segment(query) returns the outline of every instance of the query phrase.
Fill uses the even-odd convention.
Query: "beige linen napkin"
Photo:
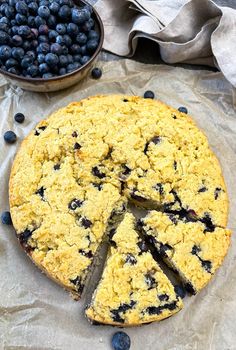
[[[236,87],[236,0],[218,0],[214,1],[210,0],[99,0],[95,6],[102,18],[105,28],[105,37],[104,48],[109,51],[121,56],[132,56],[136,49],[138,38],[141,37],[149,38],[159,44],[161,57],[166,63],[180,63],[203,64],[219,68],[232,85]]]

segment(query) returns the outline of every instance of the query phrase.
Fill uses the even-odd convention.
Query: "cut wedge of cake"
[[[153,258],[145,242],[141,240],[138,234],[135,230],[135,219],[132,214],[126,213],[124,219],[115,231],[114,228],[110,234],[110,241],[111,245],[103,273],[97,288],[94,293],[91,303],[86,310],[86,315],[92,322],[112,325],[125,326],[134,326],[161,320],[171,316],[180,310],[183,306],[182,301],[176,294],[173,286],[158,264]]]
[[[159,254],[163,257],[167,264],[177,272],[185,285],[187,290],[193,294],[195,294],[205,286],[213,276],[218,268],[222,263],[230,244],[231,231],[230,230],[215,226],[210,227],[205,222],[197,221],[193,218],[181,218],[181,216],[154,211],[151,211],[147,216],[139,221],[139,225],[143,233],[147,236],[150,243],[155,246]]]

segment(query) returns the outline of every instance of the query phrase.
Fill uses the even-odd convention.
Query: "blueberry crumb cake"
[[[9,187],[11,217],[20,244],[31,258],[47,275],[72,293],[75,298],[80,298],[97,252],[102,242],[107,239],[111,246],[102,279],[86,312],[88,318],[111,324],[140,324],[168,317],[182,307],[182,301],[175,295],[173,287],[152,256],[154,251],[173,269],[191,294],[195,294],[207,284],[223,261],[229,247],[231,232],[226,228],[228,212],[228,197],[219,162],[210,148],[206,137],[189,116],[153,99],[144,99],[136,96],[109,95],[92,97],[71,104],[52,114],[48,119],[41,121],[23,142],[13,164]],[[113,277],[120,273],[120,286],[124,276],[124,294],[111,296],[110,310],[102,296],[108,279],[112,288],[116,288],[117,281]],[[129,203],[148,209],[146,216],[139,220],[134,231],[132,215],[126,210]],[[151,273],[150,281],[155,280],[155,286],[149,290],[144,276]],[[169,300],[159,300],[160,290],[165,290]],[[143,242],[143,238],[147,243],[147,251],[143,252],[137,243]],[[173,302],[176,307],[171,310],[163,306]],[[157,308],[158,312],[153,314],[145,311],[153,307]],[[134,283],[127,278],[130,273],[135,275]]]

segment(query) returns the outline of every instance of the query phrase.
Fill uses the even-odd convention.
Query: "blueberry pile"
[[[76,7],[72,0],[1,0],[0,5],[0,68],[14,74],[32,78],[50,78],[72,72],[87,63],[98,47],[99,41],[99,35],[94,26],[94,21],[92,18],[92,7],[88,5]]]

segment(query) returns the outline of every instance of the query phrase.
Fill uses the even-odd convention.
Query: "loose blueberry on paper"
[[[6,211],[2,213],[1,216],[1,220],[2,224],[9,225],[13,224],[12,223],[11,216],[9,211]]]
[[[120,332],[115,333],[112,338],[112,345],[114,350],[129,350],[130,348],[131,343],[130,338],[125,332],[120,331]]]
[[[19,112],[20,113],[16,113],[14,117],[14,118],[17,123],[23,123],[25,119],[25,118],[24,114]]]
[[[88,5],[76,7],[72,0],[40,0],[36,1],[23,0],[19,1],[9,0],[5,0],[0,6],[0,68],[10,73],[32,78],[49,78],[72,72],[88,62],[98,47],[100,38],[94,26],[94,21],[92,18],[92,8]]]
[[[144,94],[144,98],[147,99],[154,99],[155,97],[155,95],[153,91],[149,90],[147,90]]]
[[[188,111],[186,107],[181,106],[181,107],[178,108],[178,111],[182,113],[188,114]]]
[[[4,138],[5,142],[11,144],[15,143],[17,138],[16,134],[12,131],[8,131],[4,133]]]

